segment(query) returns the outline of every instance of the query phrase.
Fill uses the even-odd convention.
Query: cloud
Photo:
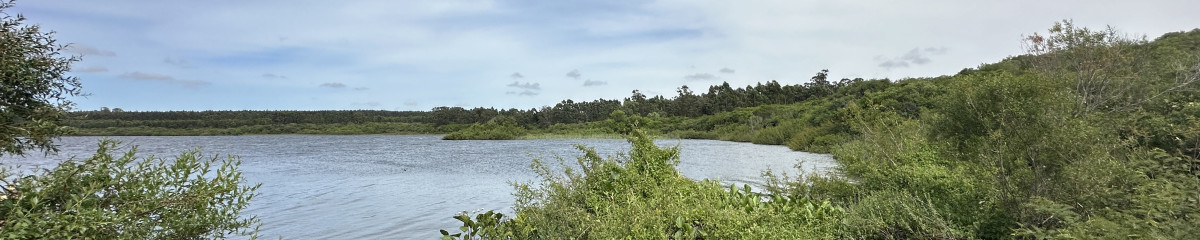
[[[174,81],[175,79],[170,76],[159,74],[147,73],[135,72],[130,73],[125,73],[117,77],[128,79],[136,80],[155,81]]]
[[[572,78],[577,80],[580,79],[581,75],[581,74],[578,69],[574,70],[573,70],[567,73],[566,74],[567,77]]]
[[[371,88],[363,87],[355,87],[357,88],[353,88],[353,90],[358,91],[365,91],[370,89]]]
[[[924,53],[923,55],[921,50],[915,48],[904,55],[899,59],[920,65],[928,63],[931,61]]]
[[[725,74],[732,74],[736,72],[734,69],[728,68],[727,67],[719,70],[720,73]]]
[[[944,47],[938,47],[936,48],[932,47],[928,47],[924,49],[925,52],[936,55],[939,55],[947,53],[949,49],[948,48],[943,46]]]
[[[103,50],[90,46],[78,44],[72,44],[67,47],[64,51],[81,55],[88,56],[96,56],[113,57],[117,55],[114,51]]]
[[[515,81],[505,86],[509,87],[521,89],[519,92],[515,91],[509,91],[505,93],[509,95],[528,96],[535,96],[539,94],[541,89],[540,84],[541,83],[523,82]],[[516,73],[513,74],[516,75]]]
[[[118,78],[143,81],[152,81],[168,83],[181,85],[187,87],[197,87],[211,84],[207,81],[193,80],[187,80],[177,79],[173,77],[167,75],[148,73],[134,72],[129,72],[119,75]]]
[[[533,83],[527,82],[523,83],[516,81],[505,86],[512,87],[528,90],[541,90],[540,85],[539,83]]]
[[[105,67],[99,66],[92,66],[90,67],[89,67],[77,70],[72,70],[72,72],[79,73],[95,73],[106,72],[109,70]]]
[[[693,74],[684,76],[685,81],[686,80],[693,81],[702,81],[720,79],[716,76],[708,73],[695,73],[697,74]]]
[[[163,62],[167,64],[172,65],[183,68],[193,68],[194,66],[190,64],[191,63],[186,60],[182,59],[174,59],[170,57],[163,58]]]
[[[510,75],[510,78],[517,79],[524,78],[524,77],[521,73],[517,72],[515,72]]]
[[[893,68],[904,68],[916,65],[923,65],[932,62],[930,56],[935,55],[941,55],[947,53],[949,49],[946,47],[933,47],[921,48],[914,48],[901,56],[888,59],[882,56],[877,56],[875,61],[883,61],[877,66],[890,69]]]
[[[420,104],[415,100],[410,99],[405,101],[404,101],[403,105],[405,106],[412,107],[418,106]]]
[[[287,79],[287,77],[282,75],[278,75],[269,73],[265,73],[261,75],[262,78],[271,79]]]
[[[324,83],[318,86],[322,87],[338,89],[342,89],[348,87],[345,84],[336,82],[333,82],[329,83]]]
[[[905,68],[910,66],[907,62],[891,60],[889,60],[877,65],[880,67],[891,69],[892,68]]]
[[[512,91],[507,92],[505,93],[509,95],[528,96],[535,96],[540,94],[540,93],[533,91],[529,90],[525,90],[520,92]]]
[[[607,85],[607,81],[589,80],[591,79],[587,80],[583,83],[583,86],[587,87],[594,86],[598,86]]]

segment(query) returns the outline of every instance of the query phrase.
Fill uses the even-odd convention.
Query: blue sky
[[[79,109],[119,108],[141,111],[190,110],[310,110],[339,109],[426,110],[439,106],[534,108],[564,100],[621,99],[637,88],[645,93],[673,96],[675,88],[686,84],[698,92],[725,81],[739,87],[773,79],[785,84],[803,83],[821,69],[830,69],[832,78],[902,78],[947,75],[1022,52],[1021,36],[1043,31],[1060,19],[1073,19],[1077,25],[1098,28],[1110,25],[1130,34],[1156,37],[1164,33],[1200,28],[1200,1],[921,1],[707,1],[701,0],[631,1],[375,0],[353,1],[263,0],[253,1],[23,0],[7,13],[22,13],[33,23],[55,32],[60,43],[73,43],[70,54],[85,56],[73,68],[89,96],[73,98]]]

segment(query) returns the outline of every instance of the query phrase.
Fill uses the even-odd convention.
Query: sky
[[[1114,27],[1125,34],[1153,39],[1165,33],[1200,28],[1200,1],[1026,0],[996,1],[854,1],[752,0],[730,1],[686,0],[638,1],[631,0],[569,1],[443,0],[257,0],[253,1],[21,0],[5,14],[23,14],[29,23],[54,31],[58,43],[71,43],[65,53],[83,56],[71,69],[89,95],[72,98],[77,110],[120,108],[129,111],[210,110],[332,110],[355,109],[423,111],[442,106],[513,108],[528,109],[554,104],[564,100],[624,99],[636,89],[649,95],[675,96],[677,87],[687,84],[695,92],[706,92],[708,86],[727,82],[736,87],[774,80],[784,84],[802,84],[823,68],[830,70],[830,78],[898,79],[946,75],[1023,53],[1021,37],[1044,31],[1058,21],[1071,18],[1077,26],[1096,28]]]

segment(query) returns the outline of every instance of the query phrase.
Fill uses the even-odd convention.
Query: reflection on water
[[[146,137],[113,137],[124,142],[125,149],[136,144],[141,155],[173,156],[185,150],[201,147],[204,154],[239,155],[243,161],[241,168],[250,183],[263,183],[246,214],[258,215],[262,220],[261,236],[270,239],[281,236],[287,239],[347,239],[370,238],[430,239],[438,237],[437,229],[457,229],[458,223],[450,217],[462,211],[497,210],[510,214],[513,201],[511,182],[529,182],[537,178],[529,168],[532,158],[553,159],[561,156],[571,164],[580,153],[572,145],[579,144],[594,147],[599,153],[611,155],[627,152],[630,145],[621,139],[572,139],[493,141],[442,141],[439,136],[337,136],[268,135],[260,136]],[[799,172],[793,166],[803,160],[807,172],[822,171],[834,165],[832,159],[827,155],[791,151],[785,147],[705,140],[658,140],[660,146],[681,145],[680,172],[693,179],[716,178],[727,184],[761,186],[761,172],[767,169],[794,175]],[[99,137],[66,137],[59,141],[61,152],[57,155],[32,154],[23,158],[3,157],[0,161],[9,166],[20,165],[24,168],[47,167],[72,156],[85,157],[94,153]]]

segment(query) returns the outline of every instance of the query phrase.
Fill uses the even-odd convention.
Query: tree
[[[1180,77],[1176,75],[1156,76],[1157,72],[1188,72],[1187,63],[1195,60],[1189,58],[1173,59],[1174,55],[1187,56],[1187,53],[1178,54],[1171,52],[1154,52],[1145,37],[1130,37],[1111,27],[1101,30],[1095,30],[1084,27],[1078,27],[1070,20],[1064,20],[1051,27],[1045,36],[1036,33],[1025,38],[1025,47],[1035,70],[1056,79],[1070,82],[1084,107],[1080,113],[1092,112],[1097,110],[1114,111],[1132,111],[1141,107],[1140,105],[1156,99],[1164,94],[1193,87],[1197,80],[1193,78]],[[1156,66],[1174,66],[1167,69],[1155,69]]]
[[[175,159],[137,158],[136,148],[118,157],[109,153],[118,143],[106,140],[101,142],[95,155],[83,160],[71,160],[60,163],[52,169],[36,171],[31,175],[11,174],[6,167],[0,165],[0,239],[201,239],[222,238],[228,235],[255,235],[259,223],[255,217],[243,218],[240,213],[255,195],[256,186],[244,186],[245,181],[237,167],[241,163],[235,156],[222,160],[201,157],[198,151],[185,152]],[[25,18],[19,14],[14,17],[3,12],[13,6],[14,0],[0,0],[0,154],[23,154],[26,150],[56,151],[52,141],[68,129],[61,124],[72,104],[66,97],[81,95],[79,79],[68,75],[71,63],[79,60],[79,56],[64,56],[60,53],[66,46],[56,44],[51,32],[42,32],[37,25],[23,25]]]
[[[67,45],[58,45],[52,37],[52,32],[44,32],[36,25],[24,25],[24,15],[12,16],[2,12],[13,6],[13,0],[0,3],[0,70],[0,150],[0,154],[22,154],[27,150],[55,150],[51,139],[66,132],[66,128],[60,125],[65,110],[71,109],[72,103],[65,97],[81,95],[80,82],[76,77],[68,75],[71,63],[79,60],[78,56],[65,56],[60,53]]]

